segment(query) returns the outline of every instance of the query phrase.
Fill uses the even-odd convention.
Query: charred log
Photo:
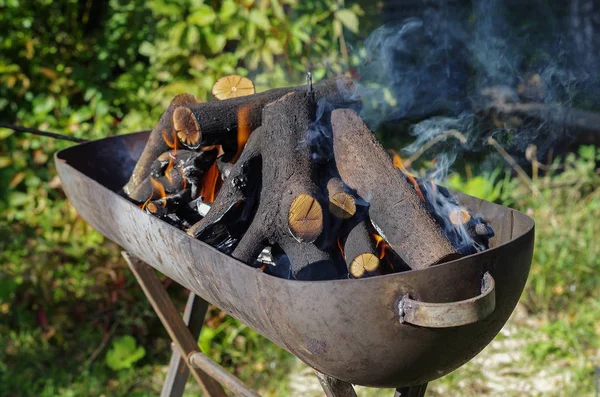
[[[333,110],[331,118],[335,159],[339,174],[345,182],[370,204],[369,215],[380,234],[412,269],[421,269],[439,263],[457,258],[459,255],[425,207],[423,201],[417,194],[414,187],[395,169],[387,153],[356,112],[348,109]]]
[[[177,96],[172,100],[164,114],[161,117],[159,122],[150,134],[149,139],[135,167],[129,182],[124,187],[124,192],[129,196],[138,189],[140,185],[146,181],[149,175],[152,163],[163,153],[169,150],[178,148],[178,139],[172,125],[173,114],[176,108],[180,106],[197,104],[199,100],[191,94],[182,94]]]
[[[151,164],[148,175],[145,180],[140,183],[138,187],[129,194],[129,198],[135,202],[139,203],[160,198],[165,194],[174,194],[189,188],[191,199],[195,198],[198,194],[201,181],[204,174],[215,161],[218,152],[216,148],[215,149],[199,152],[184,150],[175,150],[166,152],[162,154]]]
[[[208,215],[188,232],[195,236],[199,236],[233,206],[245,199],[244,185],[235,182],[245,174],[244,165],[257,156],[261,158],[262,177],[258,205],[255,215],[232,255],[243,262],[252,263],[266,245],[279,247],[285,254],[290,263],[292,275],[297,278],[309,277],[314,278],[316,274],[339,277],[339,257],[326,245],[319,244],[323,230],[329,225],[330,214],[326,194],[317,182],[319,178],[319,167],[312,160],[310,145],[298,144],[306,141],[305,136],[315,117],[316,106],[314,93],[304,92],[291,92],[264,107],[261,114],[262,126],[253,132],[239,160],[231,170],[224,187]]]
[[[378,254],[377,243],[373,236],[374,232],[372,229],[370,220],[367,218],[355,225],[348,234],[344,246],[344,254],[348,270],[349,276],[353,278],[361,278],[381,274],[380,259]]]
[[[178,123],[183,129],[177,131],[183,136],[196,136],[199,132],[200,139],[198,144],[202,146],[221,145],[225,148],[237,147],[239,116],[243,112],[245,128],[252,132],[262,124],[262,110],[266,105],[291,92],[304,92],[308,90],[307,86],[275,89],[258,94],[219,101],[215,101],[199,104],[189,104],[172,116],[182,115],[184,121]],[[352,81],[343,77],[324,81],[313,86],[316,101],[323,99],[336,104],[356,103],[357,99]],[[184,129],[189,127],[189,131]]]

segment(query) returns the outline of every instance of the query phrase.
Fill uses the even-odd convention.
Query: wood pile
[[[189,234],[248,264],[278,276],[306,280],[366,277],[413,269],[418,270],[487,248],[488,240],[494,233],[484,221],[465,210],[442,188],[422,189],[424,182],[397,168],[392,159],[359,116],[360,102],[353,81],[340,77],[298,87],[276,89],[256,94],[251,81],[240,76],[228,76],[217,81],[212,93],[218,100],[201,104],[194,96],[183,94],[174,98],[154,129],[128,183],[123,192],[144,210],[184,230]],[[443,201],[445,210],[440,213],[437,201]]]

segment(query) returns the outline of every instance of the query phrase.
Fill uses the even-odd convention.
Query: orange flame
[[[384,241],[383,237],[376,233],[373,233],[372,235],[376,242],[376,247],[378,251],[378,256],[380,260],[384,258],[385,256],[385,252],[389,245]]]
[[[238,121],[237,144],[237,151],[232,161],[233,162],[237,161],[238,158],[243,150],[244,147],[248,140],[251,133],[251,130],[248,119],[249,119],[249,115],[250,105],[246,105],[241,107],[238,111],[237,116]]]
[[[164,141],[170,149],[173,149],[176,153],[177,149],[177,145],[178,139],[175,131],[174,130],[172,136],[173,134],[172,140],[168,137],[168,133],[166,129],[162,129],[162,137]]]
[[[139,207],[143,210],[145,210],[149,202],[157,197],[161,199],[167,197],[166,191],[163,186],[159,181],[152,177],[150,179],[152,186],[152,191],[150,195],[144,203]],[[166,206],[166,201],[162,200],[163,206]]]
[[[208,203],[213,203],[219,186],[216,185],[220,179],[220,174],[216,164],[214,162],[204,175],[200,196],[204,197],[203,202]]]
[[[417,193],[421,199],[425,200],[417,181],[413,175],[406,169],[404,165],[401,157],[393,150],[389,150],[393,155],[393,163],[394,167],[401,170],[407,177],[409,181],[414,187]]]
[[[171,172],[174,166],[174,159],[172,155],[170,153],[169,156],[169,161],[166,169],[165,170],[165,176],[170,183],[172,184],[173,182],[172,175],[171,177]]]
[[[341,241],[341,236],[338,236],[337,241],[337,245],[339,249],[342,254],[342,255],[345,259],[345,255],[343,247]]]
[[[153,189],[153,193],[151,197],[154,197],[156,193],[160,199],[167,197],[167,195],[163,186],[159,181],[151,177],[150,178]],[[162,200],[162,205],[166,207],[166,201]]]

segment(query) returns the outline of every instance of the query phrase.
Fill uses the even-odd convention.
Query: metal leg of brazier
[[[173,350],[166,379],[161,392],[161,397],[181,397],[184,391],[185,385],[189,376],[189,371],[185,359],[181,357],[179,350],[173,345]],[[197,340],[199,336],[209,304],[205,300],[190,292],[183,316],[183,321],[188,327],[193,337]]]
[[[358,397],[352,385],[319,372],[315,371],[320,384],[322,387],[327,397]]]
[[[358,397],[352,385],[319,372],[315,371],[317,377],[327,397]],[[425,395],[427,384],[423,384],[423,385],[401,388],[396,389],[394,397],[422,397]]]
[[[397,388],[394,397],[422,397],[425,395],[426,389],[428,384],[426,383],[422,385],[402,388]]]
[[[199,351],[197,340],[192,334],[177,310],[161,283],[153,268],[142,261],[123,252],[123,256],[131,269],[149,301],[175,345],[192,376],[196,379],[205,395],[211,397],[228,397],[221,384],[227,387],[236,395],[246,397],[259,397],[259,395],[234,376]]]

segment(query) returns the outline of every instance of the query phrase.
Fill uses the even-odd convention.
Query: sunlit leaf
[[[252,22],[258,27],[263,30],[268,30],[272,27],[271,26],[270,22],[266,15],[258,10],[254,9],[252,10],[251,10],[248,17],[251,22]]]
[[[107,352],[105,360],[107,365],[114,370],[118,370],[132,368],[134,364],[145,356],[145,349],[141,346],[137,346],[135,338],[126,334],[125,336],[120,337],[113,340],[111,348]]]
[[[213,34],[207,35],[205,36],[206,40],[206,41],[212,53],[218,53],[222,51],[225,46],[227,41],[224,35],[218,34],[213,33]]]
[[[266,39],[266,47],[270,50],[272,54],[278,55],[283,53],[283,49],[282,45],[279,40],[271,37]]]
[[[216,14],[212,7],[211,7],[203,3],[198,9],[188,16],[187,21],[198,26],[206,26],[212,23],[216,18]]]
[[[358,33],[359,21],[357,15],[352,11],[348,9],[342,9],[335,12],[335,18],[341,22],[345,27],[354,33]]]
[[[234,0],[224,0],[221,6],[219,13],[219,18],[224,22],[229,22],[230,18],[238,11],[238,7]]]

